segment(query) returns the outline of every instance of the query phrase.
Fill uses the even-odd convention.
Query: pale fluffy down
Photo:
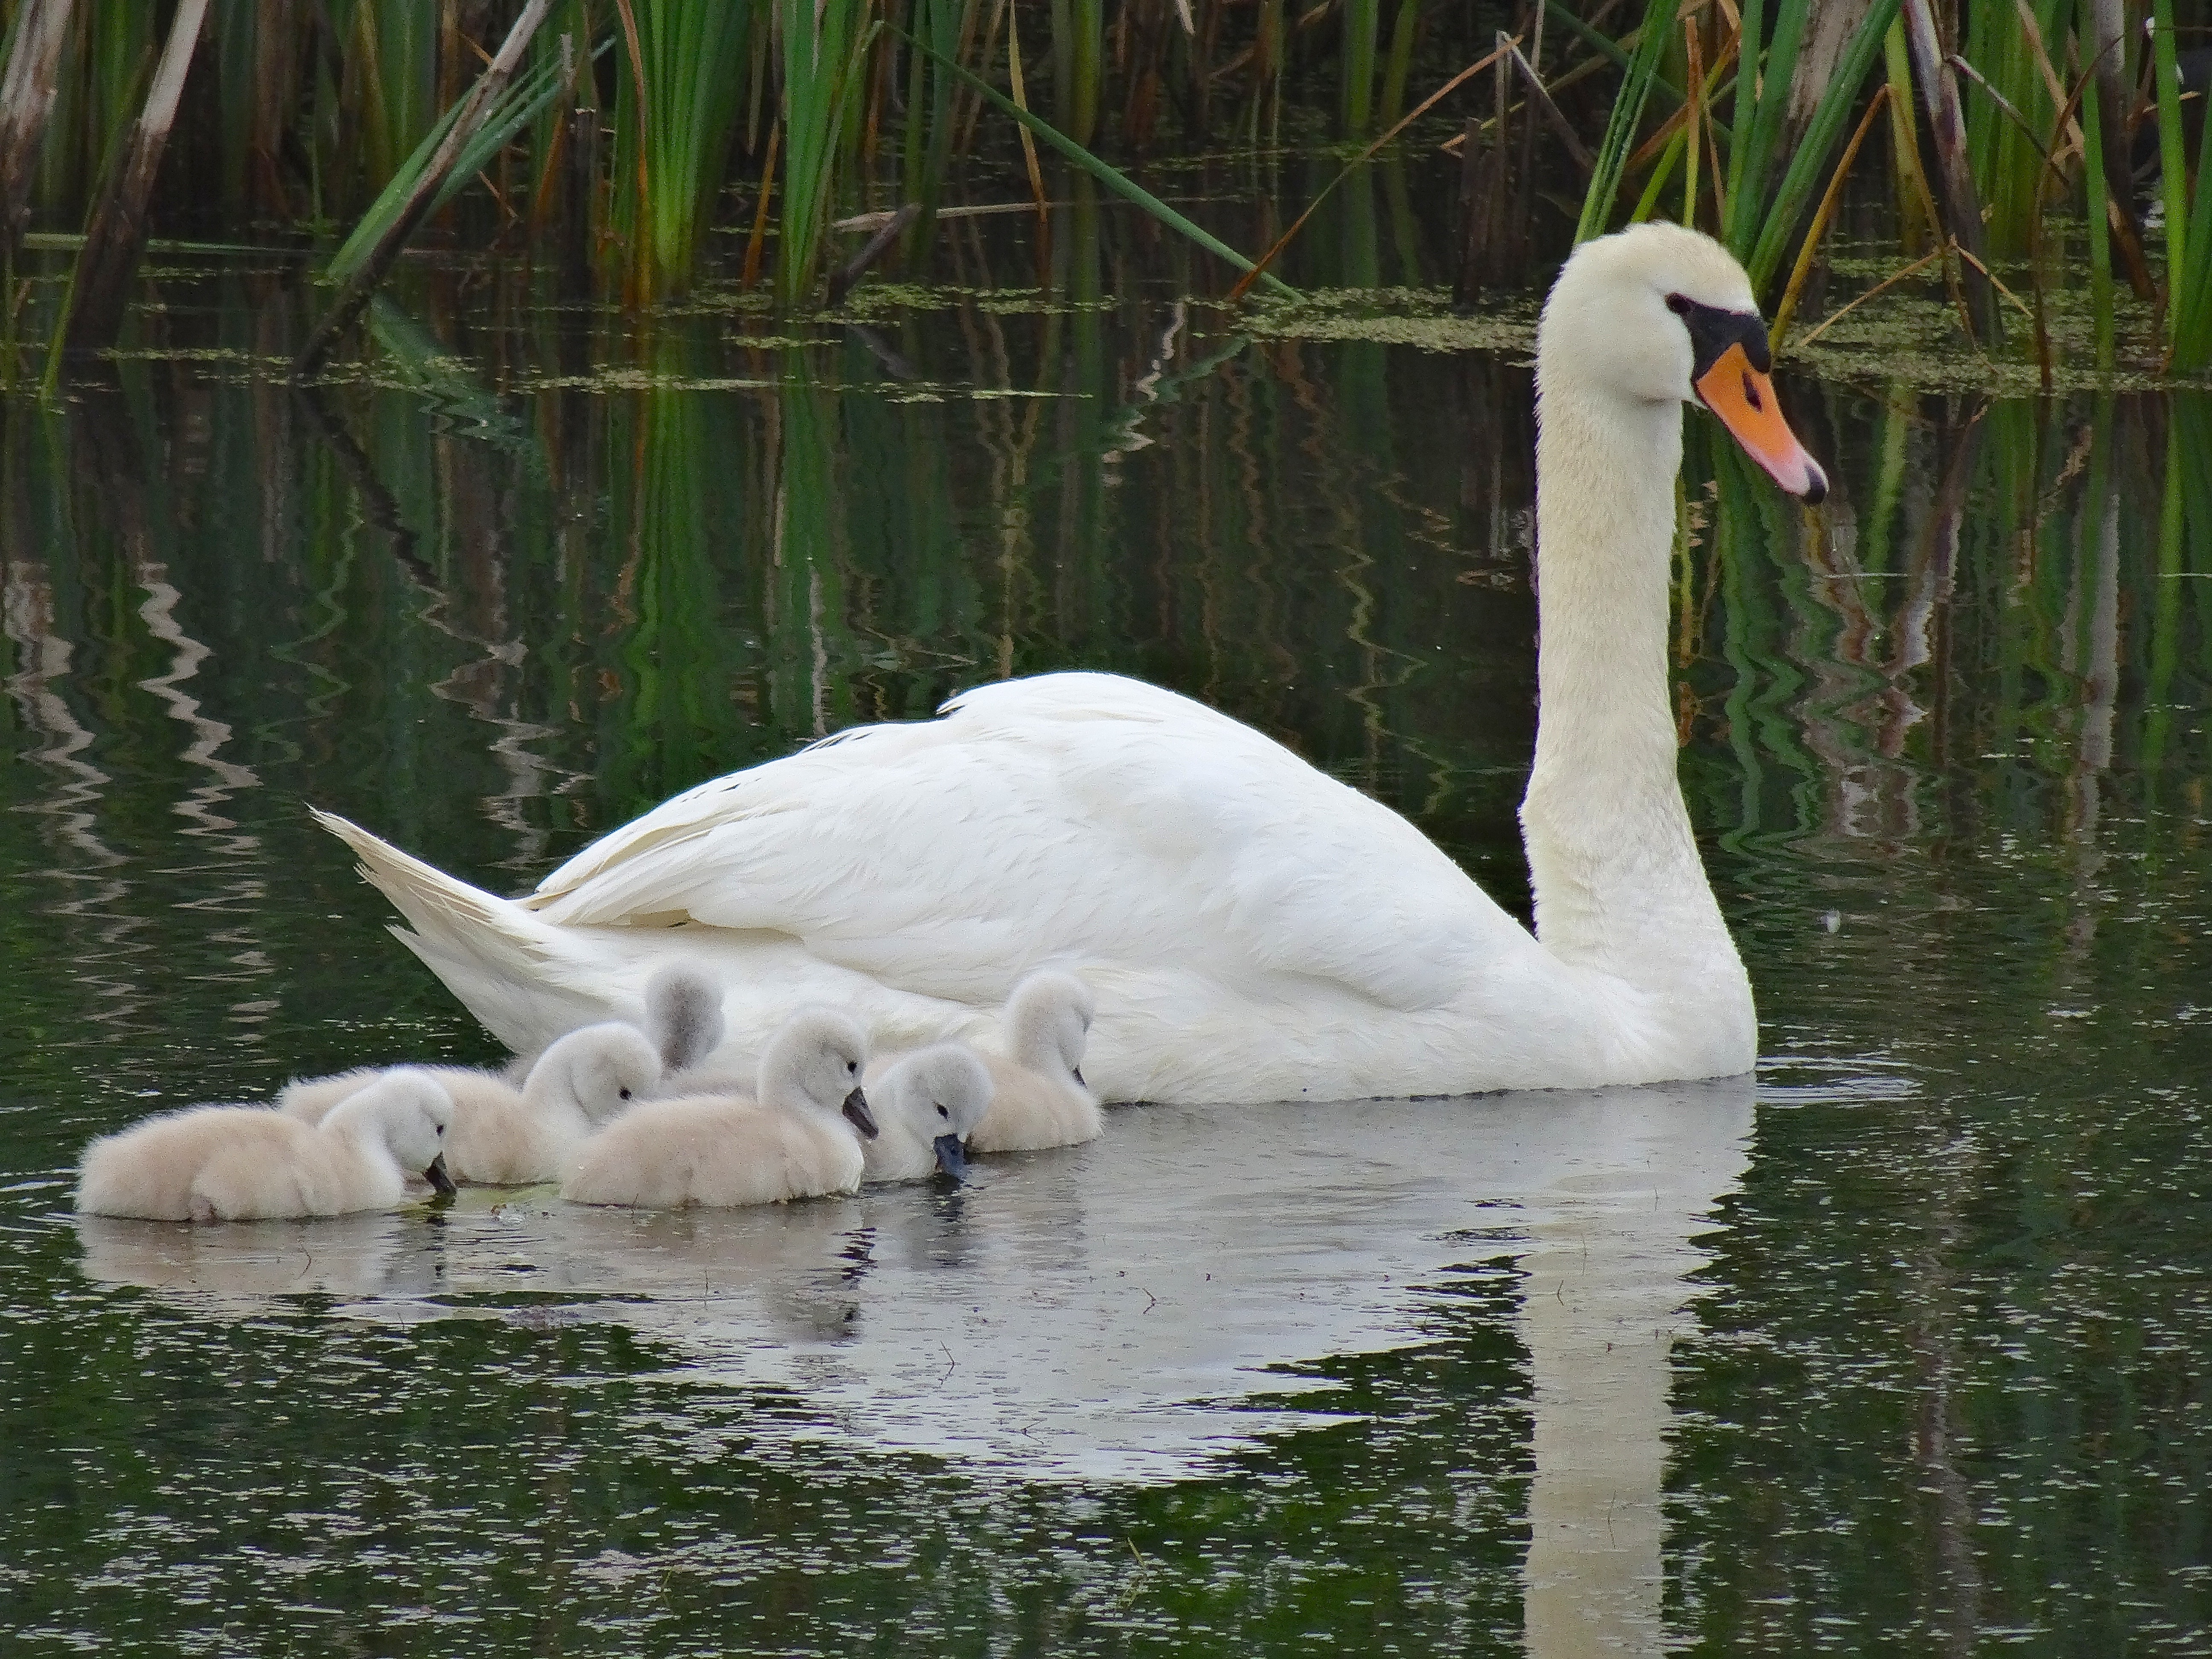
[[[963,1156],[977,1126],[985,1120],[993,1099],[993,1078],[983,1060],[964,1044],[939,1044],[907,1054],[869,1081],[871,1106],[880,1132],[863,1146],[867,1182],[922,1180],[941,1170],[958,1180],[963,1172]]]
[[[652,1045],[634,1026],[610,1021],[571,1032],[546,1048],[519,1090],[495,1073],[464,1067],[418,1067],[444,1085],[453,1101],[453,1122],[446,1140],[447,1167],[456,1182],[484,1185],[520,1185],[558,1180],[565,1163],[589,1136],[658,1088],[662,1067]],[[292,1084],[278,1094],[277,1105],[284,1114],[312,1123],[387,1072],[366,1069]]]
[[[770,1042],[762,1060],[756,1098],[721,1096],[653,1101],[635,1108],[584,1145],[569,1162],[561,1190],[564,1197],[582,1203],[666,1208],[692,1206],[727,1207],[784,1201],[856,1190],[865,1169],[855,1119],[872,1128],[860,1084],[867,1051],[865,1036],[853,1020],[829,1010],[806,1010],[792,1018]]]
[[[720,988],[712,978],[683,963],[672,963],[654,974],[645,989],[645,1029],[659,1051],[664,1075],[672,1077],[696,1069],[720,1047],[726,1035]]]
[[[1027,1151],[1079,1144],[1097,1138],[1104,1127],[1099,1103],[1085,1080],[1081,1066],[1096,1006],[1090,988],[1073,975],[1048,971],[1030,975],[1017,987],[1006,1008],[1000,1035],[1006,1053],[983,1052],[994,1083],[988,1109],[966,1143],[969,1151],[980,1153]]]
[[[402,1069],[388,1073],[313,1125],[264,1107],[205,1106],[161,1115],[90,1144],[83,1154],[75,1207],[86,1213],[177,1221],[249,1220],[334,1215],[392,1207],[407,1197],[410,1177],[419,1176],[451,1191],[441,1155],[452,1103],[438,1079],[419,1070]]]
[[[1567,262],[1544,312],[1537,342],[1540,725],[1522,821],[1535,895],[1533,935],[1406,819],[1226,714],[1164,690],[1106,674],[1059,673],[974,688],[932,720],[866,726],[684,792],[580,852],[520,900],[484,894],[342,820],[322,816],[410,924],[403,939],[493,1032],[524,1050],[577,1020],[634,1012],[653,974],[679,962],[716,977],[738,1041],[806,1003],[848,1008],[884,1051],[982,1036],[1020,978],[1044,966],[1079,971],[1098,998],[1083,1069],[1101,1098],[1204,1104],[1635,1084],[1741,1073],[1758,1053],[1752,990],[1707,880],[1680,787],[1667,647],[1677,476],[1696,348],[1675,302],[1749,315],[1752,287],[1720,245],[1682,228],[1648,225],[1583,244]]]

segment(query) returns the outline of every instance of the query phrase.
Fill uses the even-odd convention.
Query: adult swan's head
[[[1538,381],[1542,413],[1548,421],[1563,398],[1571,398],[1601,425],[1609,409],[1625,417],[1617,424],[1636,427],[1635,413],[1668,413],[1679,402],[1699,403],[1720,419],[1747,452],[1788,492],[1815,503],[1826,494],[1826,476],[1787,427],[1770,381],[1772,355],[1747,275],[1722,246],[1698,232],[1668,223],[1647,223],[1584,244],[1568,260],[1546,306],[1539,335]]]

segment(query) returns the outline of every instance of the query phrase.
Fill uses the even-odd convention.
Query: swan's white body
[[[407,1196],[410,1177],[439,1164],[452,1103],[442,1086],[425,1073],[404,1068],[387,1073],[312,1125],[265,1107],[204,1106],[161,1115],[89,1144],[82,1156],[75,1207],[85,1213],[176,1221],[248,1220],[335,1215],[392,1207]]]
[[[852,1021],[827,1011],[805,1010],[786,1023],[768,1045],[759,1071],[757,1098],[718,1095],[652,1101],[635,1107],[588,1141],[569,1159],[561,1194],[574,1202],[652,1208],[728,1207],[773,1203],[857,1190],[865,1170],[860,1137],[840,1114],[840,1103],[858,1093],[866,1056],[866,1036]]]
[[[447,1138],[447,1168],[455,1182],[486,1185],[520,1185],[556,1180],[564,1164],[588,1137],[657,1088],[662,1073],[659,1059],[645,1036],[626,1023],[607,1022],[569,1032],[545,1049],[519,1090],[495,1073],[458,1066],[415,1068],[436,1079],[452,1099],[453,1119]],[[294,1081],[276,1096],[277,1109],[306,1123],[319,1123],[334,1107],[388,1073],[378,1068],[362,1068],[325,1078]]]
[[[1667,664],[1668,586],[1683,401],[1706,390],[1688,313],[1758,325],[1747,281],[1717,244],[1675,227],[1646,226],[1579,249],[1547,303],[1539,343],[1540,731],[1522,819],[1536,891],[1533,936],[1408,823],[1251,728],[1169,690],[1099,673],[1059,674],[979,687],[951,701],[938,720],[854,729],[787,758],[695,787],[583,851],[519,902],[483,895],[343,822],[325,817],[416,930],[402,936],[497,1036],[526,1050],[585,1018],[637,1018],[647,977],[668,963],[688,963],[724,986],[730,1066],[798,1004],[823,1002],[854,1012],[881,1048],[981,1035],[1018,980],[1039,966],[1079,972],[1098,998],[1085,1073],[1103,1098],[1233,1103],[1628,1084],[1734,1074],[1753,1065],[1757,1034],[1750,986],[1705,875],[1679,787]],[[1786,484],[1819,494],[1819,471],[1796,449]]]

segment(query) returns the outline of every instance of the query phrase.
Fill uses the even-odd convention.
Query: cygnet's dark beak
[[[423,1177],[439,1194],[450,1196],[457,1194],[458,1188],[448,1170],[442,1150],[423,1172]]]
[[[947,1133],[935,1138],[933,1144],[939,1170],[957,1183],[963,1180],[967,1165],[963,1142],[957,1135]]]
[[[846,1097],[842,1108],[842,1115],[853,1124],[864,1139],[873,1139],[878,1135],[878,1127],[867,1103],[863,1090],[857,1086]]]

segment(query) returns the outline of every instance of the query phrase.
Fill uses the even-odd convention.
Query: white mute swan
[[[442,1152],[452,1103],[443,1086],[426,1073],[403,1068],[388,1073],[332,1109],[320,1124],[310,1124],[264,1107],[204,1106],[159,1115],[87,1146],[75,1206],[84,1213],[201,1222],[325,1216],[392,1207],[405,1197],[409,1176],[416,1172],[441,1193],[454,1191]]]
[[[662,1075],[660,1060],[644,1036],[624,1022],[605,1022],[568,1033],[553,1043],[532,1066],[520,1091],[494,1073],[455,1066],[411,1067],[436,1079],[452,1097],[452,1122],[446,1141],[446,1163],[455,1182],[487,1185],[522,1185],[558,1179],[563,1163],[589,1136],[656,1090]],[[388,1072],[365,1068],[330,1077],[290,1083],[276,1097],[276,1106],[285,1115],[312,1124]]]
[[[649,1102],[633,1109],[583,1146],[571,1160],[562,1187],[562,1196],[579,1202],[659,1208],[744,1206],[856,1190],[865,1170],[860,1138],[878,1133],[860,1084],[867,1042],[857,1024],[832,1010],[801,1010],[771,1040],[761,1062],[757,1098],[706,1097]]]
[[[739,1032],[767,1030],[802,1002],[849,1008],[886,1049],[978,1033],[1024,973],[1048,965],[1079,972],[1098,996],[1085,1073],[1103,1098],[1238,1102],[1631,1084],[1743,1073],[1757,1054],[1751,988],[1706,878],[1679,787],[1667,659],[1668,580],[1683,403],[1708,407],[1787,491],[1818,501],[1826,482],[1779,414],[1764,329],[1743,270],[1716,242],[1683,228],[1649,223],[1579,247],[1547,301],[1538,344],[1539,733],[1522,817],[1535,898],[1532,935],[1404,819],[1235,720],[1170,692],[1112,676],[1073,672],[981,686],[951,701],[938,720],[853,729],[788,757],[695,787],[580,852],[520,901],[483,894],[335,817],[320,816],[414,928],[400,935],[497,1036],[525,1049],[584,1018],[634,1010],[656,969],[688,962],[728,987],[724,1012]]]
[[[962,1043],[946,1043],[920,1049],[900,1059],[871,1084],[871,1109],[879,1125],[879,1133],[864,1144],[865,1179],[871,1182],[915,1181],[940,1171],[957,1181],[964,1176],[968,1140],[985,1118],[994,1094],[993,1076],[981,1057]]]

